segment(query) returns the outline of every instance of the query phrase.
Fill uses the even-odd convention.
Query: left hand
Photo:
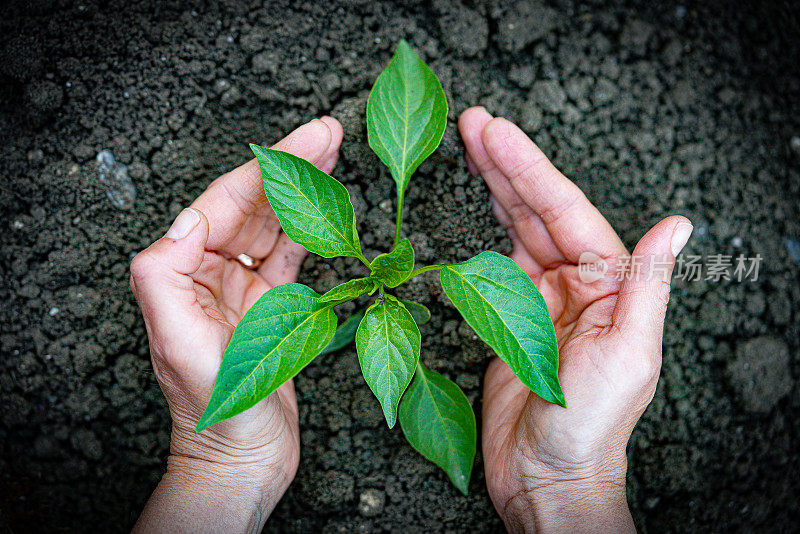
[[[196,489],[208,480],[222,499],[235,500],[235,496],[223,494],[231,489],[256,501],[259,523],[263,522],[293,479],[299,462],[298,410],[292,381],[285,383],[278,391],[249,410],[197,434],[194,429],[209,400],[222,358],[236,324],[250,307],[270,288],[295,280],[306,252],[285,235],[265,196],[258,162],[254,159],[217,179],[189,208],[181,212],[166,235],[136,256],[131,265],[131,286],[144,315],[154,371],[167,400],[173,422],[168,472],[161,484],[169,483],[169,493],[180,493],[179,487],[193,486],[198,493],[210,488]],[[341,125],[329,116],[303,125],[273,147],[309,160],[327,173],[335,166],[342,137]],[[164,523],[141,521],[149,518],[164,519],[150,513],[158,490],[140,519],[140,526],[162,528]],[[235,258],[244,253],[261,263],[257,268],[247,268]],[[219,516],[211,519],[222,529],[234,526]],[[220,509],[225,502],[206,507]]]

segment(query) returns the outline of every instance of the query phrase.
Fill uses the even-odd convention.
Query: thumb
[[[163,342],[170,333],[185,330],[188,323],[187,316],[197,305],[197,295],[191,275],[198,270],[203,260],[209,233],[209,226],[205,215],[197,209],[187,208],[179,214],[165,235],[146,249],[135,256],[131,264],[131,287],[142,311],[151,341]]]
[[[638,242],[631,256],[629,266],[621,287],[613,315],[612,321],[617,331],[629,339],[635,339],[638,344],[656,344],[661,347],[664,320],[669,299],[670,283],[676,258],[687,242],[692,232],[693,228],[689,220],[681,216],[671,216],[659,222]]]

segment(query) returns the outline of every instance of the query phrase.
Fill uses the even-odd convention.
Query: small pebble
[[[790,141],[790,146],[793,151],[797,154],[800,155],[800,136],[793,136]]]
[[[790,238],[785,241],[786,248],[790,256],[791,256],[795,263],[800,263],[800,242],[794,239]]]
[[[52,317],[58,314],[60,311],[58,307],[51,307],[49,311],[48,310],[48,315]]]
[[[99,180],[107,186],[106,196],[111,202],[113,206],[119,209],[127,210],[133,207],[136,197],[136,188],[132,180],[128,174],[127,166],[116,161],[112,152],[106,149],[99,152],[96,157]]]
[[[731,243],[733,247],[738,248],[742,247],[743,245],[743,241],[741,237],[736,236],[732,238]]]
[[[27,158],[30,164],[38,164],[42,162],[44,158],[43,150],[39,149],[32,149],[27,154]]]
[[[373,517],[379,514],[383,511],[385,504],[385,493],[379,490],[372,488],[366,490],[360,495],[358,508],[362,515],[369,517]]]

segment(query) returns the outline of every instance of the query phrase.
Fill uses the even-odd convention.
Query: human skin
[[[674,216],[661,221],[642,238],[633,253],[643,260],[638,277],[619,281],[610,276],[592,283],[580,282],[577,264],[581,252],[592,251],[610,264],[628,252],[612,228],[573,183],[560,174],[522,131],[505,119],[493,118],[482,108],[469,108],[458,120],[470,172],[487,180],[496,217],[507,227],[513,246],[512,257],[532,278],[548,303],[559,343],[559,375],[568,408],[551,405],[530,392],[499,358],[490,363],[484,385],[482,446],[489,494],[509,530],[517,532],[622,532],[635,530],[625,499],[626,445],[632,429],[653,396],[661,362],[661,338],[674,260],[693,229],[686,218]],[[267,289],[294,280],[306,252],[283,233],[264,196],[258,164],[254,160],[217,179],[174,223],[165,236],[133,259],[131,285],[145,317],[154,369],[174,419],[168,468],[133,530],[140,532],[258,532],[295,475],[299,459],[297,405],[291,381],[252,409],[197,434],[193,430],[209,399],[223,353],[238,320]],[[328,173],[335,166],[342,137],[341,125],[328,116],[299,128],[274,147],[304,157]],[[257,269],[247,269],[234,258],[241,252],[264,261]],[[667,270],[648,272],[650,258],[668,259]]]
[[[628,252],[610,225],[574,183],[562,175],[519,127],[502,118],[493,118],[483,107],[467,109],[459,118],[459,128],[465,145],[470,173],[482,176],[491,190],[493,209],[500,223],[506,227],[513,246],[511,258],[530,276],[544,297],[554,323],[559,347],[559,378],[565,397],[567,409],[547,402],[529,391],[498,357],[491,361],[484,380],[482,445],[488,491],[509,532],[635,532],[625,495],[626,447],[633,428],[654,395],[661,364],[662,334],[675,258],[689,238],[693,227],[685,217],[670,216],[656,224],[636,245],[632,256],[640,260],[638,276],[616,278],[618,259]],[[604,278],[591,283],[582,282],[577,271],[580,254],[592,251],[612,267]]]
[[[300,454],[297,403],[291,380],[274,394],[242,414],[219,423],[197,435],[194,429],[209,399],[221,360],[236,324],[257,299],[274,286],[295,280],[306,251],[286,237],[264,194],[259,167],[255,159],[215,180],[190,208],[181,212],[165,236],[135,257],[131,265],[131,287],[142,310],[148,334],[153,368],[169,406],[173,424],[167,470],[136,524],[134,532],[258,532],[296,474]],[[273,147],[305,158],[324,171],[331,172],[337,160],[343,131],[337,120],[324,116],[297,129]],[[235,257],[243,253],[264,262],[256,269],[245,268]]]

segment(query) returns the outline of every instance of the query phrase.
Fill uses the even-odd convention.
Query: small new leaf
[[[342,256],[363,257],[355,223],[355,213],[347,190],[340,182],[318,169],[308,161],[288,153],[251,144],[250,146],[259,162],[266,196],[284,231],[291,239],[311,252],[327,258]]]
[[[409,240],[405,238],[389,253],[380,254],[370,264],[372,276],[378,279],[389,287],[394,288],[406,281],[414,269],[415,261],[415,256],[413,248]]]
[[[420,353],[420,332],[412,316],[398,300],[390,295],[382,295],[367,311],[358,328],[356,336],[356,344],[362,373],[367,383],[381,404],[387,424],[391,428],[395,425],[397,416],[397,407],[401,397],[413,377]]]
[[[402,199],[411,176],[420,164],[438,147],[446,126],[448,108],[445,94],[437,77],[410,47],[405,40],[401,40],[389,64],[377,79],[368,97],[367,110],[367,129],[369,145],[390,170],[398,189],[398,198]]]
[[[333,288],[321,296],[319,300],[322,303],[331,303],[340,304],[354,299],[367,293],[371,294],[376,291],[380,284],[375,279],[371,278],[364,278],[354,279],[339,285]]]
[[[361,309],[347,319],[336,329],[336,333],[328,344],[320,353],[320,355],[328,354],[340,350],[354,341],[358,327],[367,309]]]
[[[428,322],[431,317],[431,313],[429,309],[422,304],[404,299],[398,299],[411,314],[417,324],[418,325],[422,325]]]
[[[402,430],[410,444],[425,457],[439,466],[446,472],[455,486],[466,495],[476,452],[476,421],[474,413],[468,400],[458,385],[442,376],[419,365],[413,380],[400,403],[399,418]]]
[[[311,289],[300,284],[288,283],[271,289],[260,298],[243,317],[235,329],[219,370],[209,403],[197,426],[197,433],[216,423],[239,414],[265,398],[294,376],[314,358],[328,344],[335,332],[337,320],[331,306],[318,303],[319,295]]]
[[[521,270],[513,260],[494,252],[484,252],[460,264],[445,266],[440,272],[440,281],[447,295],[468,323],[485,342],[506,362],[517,377],[532,391],[547,401],[565,406],[565,400],[558,379],[558,347],[554,327],[544,299],[527,274]]]

